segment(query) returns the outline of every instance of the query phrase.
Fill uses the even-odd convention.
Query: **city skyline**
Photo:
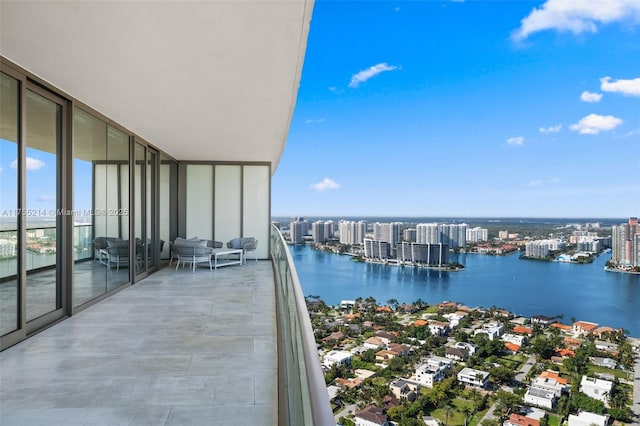
[[[640,119],[640,49],[635,42],[640,21],[640,4],[632,1],[584,2],[580,4],[552,0],[532,2],[443,1],[439,2],[316,2],[297,103],[283,156],[273,177],[272,216],[429,216],[613,218],[635,216],[640,209]]]

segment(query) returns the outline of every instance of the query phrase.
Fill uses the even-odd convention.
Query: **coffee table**
[[[212,253],[212,255],[214,262],[214,268],[217,269],[218,267],[241,264],[243,263],[243,249],[237,249],[215,248]],[[230,256],[234,256],[238,254],[238,259],[228,257]]]

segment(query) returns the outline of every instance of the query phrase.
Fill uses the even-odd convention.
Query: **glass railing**
[[[56,227],[39,226],[39,227],[28,227],[26,231],[27,236],[26,247],[26,257],[25,261],[27,271],[56,266]],[[0,279],[17,275],[17,231],[13,229],[0,230]],[[88,224],[76,224],[74,228],[74,261],[89,259],[93,258],[92,225]]]
[[[321,367],[316,344],[304,297],[292,259],[283,237],[276,227],[272,225],[271,234],[271,251],[276,287],[277,321],[278,332],[279,420],[280,425],[299,425],[334,426],[336,423],[333,416]]]

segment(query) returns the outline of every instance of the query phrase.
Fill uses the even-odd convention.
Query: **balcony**
[[[216,271],[181,269],[166,268],[137,284],[3,352],[1,363],[2,379],[0,424],[7,424],[190,424],[277,424],[277,373],[275,303],[271,262],[258,262],[239,267],[222,268]]]
[[[198,270],[165,268],[144,280],[4,351],[1,358],[0,421],[1,425],[28,424],[167,424],[215,425],[242,424],[267,425],[334,424],[303,298],[291,259],[279,233],[272,230],[272,262],[262,261],[210,271],[203,267]]]

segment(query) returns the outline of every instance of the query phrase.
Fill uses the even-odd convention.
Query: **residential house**
[[[601,340],[595,340],[594,343],[597,350],[609,353],[615,355],[617,355],[618,351],[618,346],[617,344]]]
[[[334,365],[334,364],[349,365],[351,364],[351,360],[353,355],[350,352],[338,350],[333,350],[324,355],[323,363],[326,367],[330,367]]]
[[[410,380],[404,379],[397,379],[390,383],[390,389],[393,395],[397,398],[402,401],[404,400],[413,401],[416,399],[420,388],[420,384],[416,382]]]
[[[336,378],[335,381],[336,385],[340,386],[342,388],[348,388],[350,389],[359,388],[364,380],[357,378],[350,379],[340,378]]]
[[[518,346],[524,346],[522,345],[526,342],[526,338],[525,336],[507,333],[505,333],[505,334],[501,336],[501,339],[506,342],[511,343]]]
[[[579,337],[581,336],[584,337],[588,335],[598,327],[599,324],[585,321],[578,321],[573,324],[573,332],[574,336]]]
[[[396,339],[396,335],[393,334],[385,331],[380,331],[376,332],[375,337],[378,337],[383,343],[383,344],[387,345]]]
[[[564,344],[567,349],[575,350],[579,348],[582,344],[582,340],[577,339],[570,337],[566,337],[562,340]]]
[[[478,370],[471,368],[465,367],[458,373],[457,377],[460,382],[464,384],[476,387],[482,388],[486,388],[488,384],[489,373],[484,371]]]
[[[513,413],[509,415],[509,417],[503,424],[503,426],[540,426],[539,420]]]
[[[363,346],[368,349],[377,349],[383,346],[384,345],[383,340],[377,337],[370,337],[364,341]]]
[[[466,349],[469,355],[470,356],[474,354],[475,354],[477,347],[475,344],[467,342],[456,342],[453,347],[464,349]]]
[[[527,390],[524,397],[524,402],[528,404],[554,410],[557,400],[567,388],[567,380],[563,378],[555,371],[548,370],[543,372],[536,378],[532,381],[530,386]]]
[[[373,371],[365,369],[357,369],[353,372],[357,377],[364,381],[365,380],[376,375],[377,374]]]
[[[412,351],[411,347],[403,344],[392,344],[394,343],[387,345],[387,349],[388,351],[393,353],[397,356],[402,356],[407,355]]]
[[[592,331],[592,335],[593,335],[598,339],[602,339],[604,336],[605,338],[607,334],[613,333],[615,331],[612,327],[606,326],[601,326]]]
[[[442,336],[446,334],[449,330],[449,323],[434,320],[430,320],[429,322],[428,320],[428,326],[431,333],[432,334],[436,336]]]
[[[612,387],[613,387],[613,382],[605,380],[590,377],[586,376],[582,376],[582,379],[580,385],[580,391],[588,396],[606,403],[604,404],[608,403]]]
[[[568,421],[568,426],[607,426],[609,419],[609,415],[601,415],[583,411],[579,411],[578,415],[569,414]]]
[[[505,344],[505,348],[509,353],[514,354],[515,354],[520,351],[521,347],[521,346],[510,342],[506,342]]]
[[[392,309],[388,306],[379,306],[375,308],[377,314],[378,313],[391,313],[392,311]]]
[[[415,377],[417,382],[426,387],[431,388],[437,382],[443,380],[444,376],[444,371],[452,367],[453,361],[447,358],[436,356],[430,356],[423,361],[423,363],[416,367]]]
[[[344,338],[344,334],[340,331],[335,331],[337,332],[334,332],[322,339],[322,342],[325,343],[332,342],[330,341],[338,342]]]
[[[428,388],[433,388],[435,383],[443,380],[444,376],[444,369],[434,368],[426,364],[421,364],[416,368],[415,375],[415,379],[419,384]]]
[[[417,306],[413,304],[403,304],[399,306],[398,307],[397,311],[402,312],[408,314],[412,314],[418,311],[419,310],[418,306]]]
[[[443,315],[449,322],[449,328],[453,328],[458,326],[461,320],[465,318],[468,314],[465,312],[459,311],[457,311],[453,313],[448,313]]]
[[[457,303],[453,302],[444,302],[439,304],[438,305],[438,309],[439,311],[444,310],[456,310],[457,306]]]
[[[513,332],[517,334],[523,334],[529,336],[532,334],[532,328],[524,326],[516,326],[513,328]]]
[[[556,322],[556,318],[542,315],[536,315],[532,317],[531,318],[531,323],[534,324],[538,324],[542,326],[547,327]]]
[[[462,361],[466,360],[469,356],[469,351],[465,348],[451,347],[447,347],[445,351],[445,356],[450,359],[458,361]]]
[[[390,426],[390,423],[387,417],[384,413],[382,409],[373,405],[368,405],[359,411],[355,413],[354,419],[356,426]]]
[[[549,326],[560,330],[562,333],[567,334],[572,334],[573,332],[573,327],[568,325],[558,323],[554,323]]]
[[[447,358],[434,355],[431,355],[424,360],[423,363],[434,369],[443,369],[452,368],[453,364],[451,360]]]
[[[329,400],[331,401],[337,397],[339,390],[340,392],[340,387],[335,385],[329,385],[331,386],[327,386],[327,392],[329,396]]]
[[[426,426],[441,426],[442,423],[441,423],[439,419],[429,416],[424,416],[423,415],[422,420],[425,425]]]
[[[497,338],[502,334],[503,328],[502,324],[494,323],[490,323],[483,325],[483,327],[474,331],[474,336],[482,333],[486,334],[489,340],[493,340]]]
[[[611,369],[618,369],[618,362],[610,358],[598,357],[590,357],[590,360],[594,365],[603,367]]]
[[[389,351],[384,349],[379,351],[375,354],[376,361],[380,361],[381,362],[387,361],[397,356],[399,356],[394,352]]]
[[[356,301],[354,300],[342,300],[339,305],[339,308],[345,310],[350,310],[354,308],[356,304]]]

